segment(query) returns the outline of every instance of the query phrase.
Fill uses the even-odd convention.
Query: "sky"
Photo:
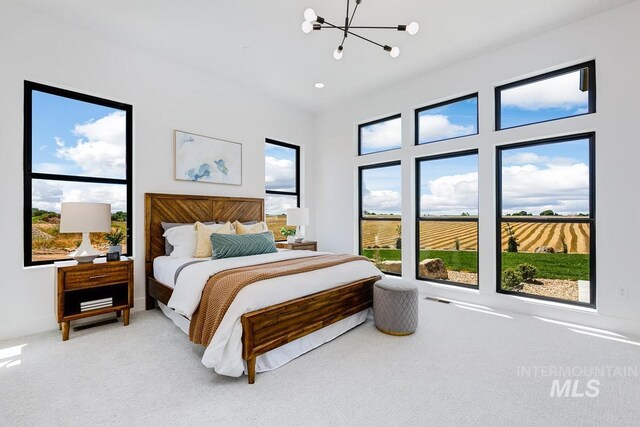
[[[126,178],[126,115],[124,111],[66,98],[33,90],[32,107],[32,165],[34,173],[60,174],[122,179]],[[33,207],[59,212],[61,201],[103,202],[112,204],[112,211],[126,211],[126,186],[122,185],[33,180]]]
[[[360,134],[361,154],[366,154],[400,148],[402,139],[401,124],[401,117],[370,125],[360,127]]]
[[[464,212],[474,215],[478,215],[478,155],[469,155],[422,161],[420,167],[421,186],[420,191],[420,205],[421,215],[460,215]]]
[[[284,147],[275,144],[265,143],[265,186],[267,190],[296,192],[296,187],[295,180],[296,168],[295,149]],[[266,195],[265,200],[265,210],[268,215],[278,215],[286,212],[286,208],[292,208],[297,207],[297,197],[285,195]]]
[[[582,139],[573,141],[502,150],[502,162],[503,214],[518,212],[523,210],[536,215],[545,210],[551,209],[556,213],[564,215],[574,215],[578,213],[589,214],[589,139]]]
[[[426,109],[418,113],[419,127],[419,143],[422,144],[463,136],[472,135],[477,133],[477,97],[447,104],[439,107]]]
[[[503,90],[501,94],[501,127],[505,128],[588,113],[588,92],[580,91],[580,69],[573,72],[536,82]]]
[[[377,214],[400,214],[401,210],[401,169],[400,165],[396,165],[370,169],[366,169],[362,170],[362,207],[363,211],[373,212]]]

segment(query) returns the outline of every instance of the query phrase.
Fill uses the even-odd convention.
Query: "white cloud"
[[[295,162],[287,159],[279,159],[269,156],[265,156],[265,185],[267,189],[285,191],[295,191]]]
[[[419,127],[420,131],[419,140],[422,142],[426,142],[450,138],[470,134],[475,132],[474,126],[464,126],[451,123],[448,116],[444,115],[432,115],[426,114],[419,117]]]
[[[503,208],[505,213],[523,210],[537,215],[544,210],[550,209],[557,213],[568,214],[585,213],[589,211],[589,166],[581,162],[568,162],[567,159],[561,158],[549,162],[543,167],[534,164],[518,165],[503,167]]]
[[[59,147],[56,152],[57,157],[74,162],[86,175],[105,177],[124,178],[126,165],[125,155],[126,151],[126,112],[119,111],[110,114],[100,119],[82,124],[76,124],[73,130],[74,134],[80,137],[77,141],[75,146],[69,147],[60,138],[56,138],[56,143]]]
[[[501,101],[503,106],[514,107],[526,110],[533,111],[551,108],[559,108],[567,110],[575,108],[583,108],[588,102],[588,92],[583,92],[579,90],[580,78],[580,72],[576,71],[571,73],[529,84],[501,91]]]
[[[439,177],[427,183],[430,193],[421,195],[421,212],[433,215],[459,215],[463,212],[468,212],[472,214],[477,214],[478,204],[478,176],[477,172],[463,174],[444,176]]]
[[[293,208],[297,207],[297,199],[295,196],[273,195],[265,195],[265,211],[267,214],[274,215],[286,214],[286,210],[289,208]]]
[[[63,164],[57,163],[53,163],[44,162],[38,163],[33,165],[33,171],[38,173],[57,174],[63,174],[67,172]]]
[[[122,185],[93,184],[74,182],[54,181],[34,180],[32,192],[33,207],[53,211],[60,212],[60,202],[87,202],[110,203],[112,212],[121,211],[127,212],[126,199],[126,186]]]
[[[363,152],[372,151],[380,151],[395,148],[401,146],[401,122],[400,118],[386,121],[373,125],[362,128],[361,141]]]
[[[521,152],[517,154],[505,155],[503,158],[503,164],[516,164],[520,165],[525,164],[530,164],[547,163],[550,159],[545,156],[541,156],[535,153],[531,152]]]
[[[400,192],[391,190],[376,190],[370,191],[365,189],[363,195],[363,210],[366,210],[370,212],[381,213],[399,213],[401,210],[401,196]]]

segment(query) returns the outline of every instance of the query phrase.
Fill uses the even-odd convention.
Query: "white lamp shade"
[[[309,208],[291,208],[287,210],[287,226],[294,226],[309,225]]]
[[[61,204],[60,233],[89,232],[111,232],[111,205],[107,203],[89,203],[67,202]]]

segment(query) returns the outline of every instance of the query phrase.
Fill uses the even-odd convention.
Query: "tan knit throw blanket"
[[[189,338],[192,342],[202,344],[206,346],[210,343],[226,312],[237,295],[243,288],[258,281],[317,270],[359,260],[369,260],[365,257],[350,255],[320,255],[315,257],[300,258],[236,268],[222,271],[210,277],[205,286],[199,306],[193,315],[190,324]]]

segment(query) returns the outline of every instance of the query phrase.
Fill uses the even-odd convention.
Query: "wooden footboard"
[[[243,359],[247,361],[248,375],[249,384],[253,384],[255,380],[256,357],[260,355],[300,338],[352,315],[372,306],[373,298],[373,285],[380,277],[373,277],[324,291],[244,314],[241,318],[243,330]]]

